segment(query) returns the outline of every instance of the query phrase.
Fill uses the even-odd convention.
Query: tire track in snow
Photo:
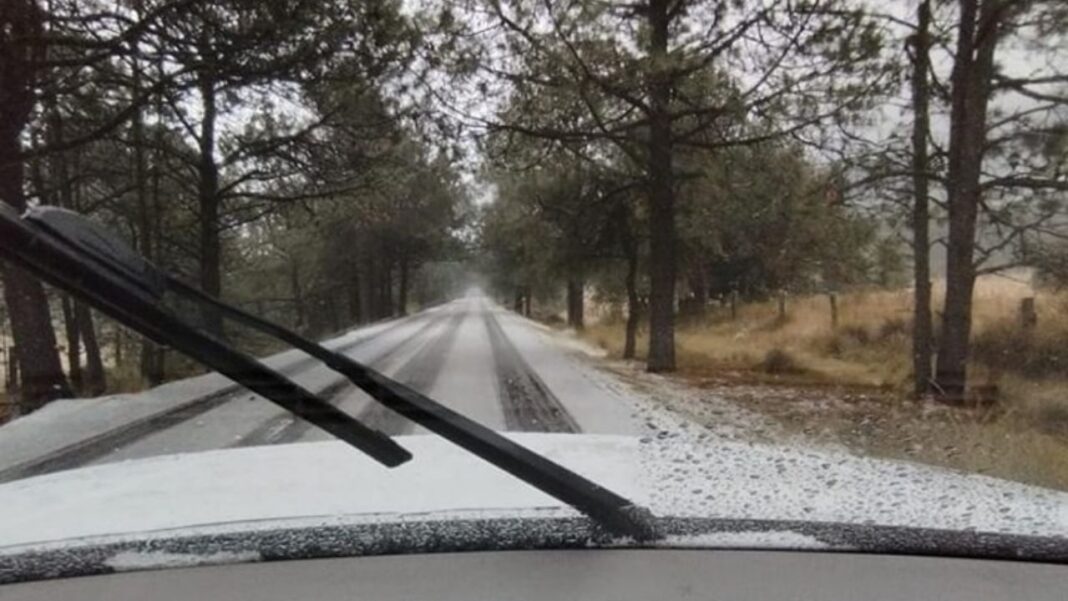
[[[213,393],[205,395],[169,409],[123,425],[95,436],[77,442],[45,455],[7,469],[0,472],[0,483],[52,472],[76,468],[93,462],[152,435],[187,422],[227,403],[234,402],[252,393],[239,384],[235,383]],[[357,339],[334,349],[336,352],[347,353],[408,323],[411,319],[401,319],[384,329]],[[314,357],[305,357],[278,372],[287,377],[300,373],[319,362]],[[335,383],[316,393],[336,391],[339,383]]]
[[[491,308],[483,308],[483,317],[493,351],[498,383],[498,395],[501,403],[507,429],[513,431],[561,432],[580,432],[581,428],[563,405],[522,357],[499,323]]]
[[[268,421],[235,443],[230,447],[241,447],[290,443],[300,439],[312,426],[309,422],[298,418],[287,412]],[[428,331],[445,319],[449,315],[439,312],[432,316],[428,321],[413,332],[371,359],[367,364],[374,369],[379,370],[414,341],[418,342]],[[355,389],[349,380],[342,377],[319,391],[317,395],[324,398],[334,406]]]
[[[429,391],[440,374],[447,355],[454,343],[461,324],[467,315],[467,310],[461,310],[454,315],[441,333],[431,342],[425,345],[400,368],[392,378],[397,381],[424,394]],[[372,404],[362,410],[356,417],[361,423],[390,435],[404,434],[414,429],[415,424],[406,418],[373,400]]]

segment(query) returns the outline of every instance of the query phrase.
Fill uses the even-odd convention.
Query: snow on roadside
[[[552,331],[532,321],[496,307],[487,306],[485,310],[494,312],[502,328],[521,356],[565,407],[585,433],[638,434],[640,429],[637,413],[640,406],[629,393],[599,371],[572,349],[560,344]]]
[[[219,392],[234,384],[230,379],[216,373],[210,373],[172,382],[135,394],[121,394],[83,399],[62,399],[51,403],[39,410],[0,426],[0,470],[5,470],[58,451],[68,446],[196,400],[204,396]],[[336,348],[375,334],[391,326],[395,321],[387,321],[347,332],[324,343],[328,348]],[[287,350],[264,359],[265,364],[276,369],[286,369],[310,357],[300,350]]]
[[[716,395],[677,383],[668,378],[640,370],[632,363],[605,360],[603,351],[577,338],[570,332],[556,330],[506,311],[498,311],[498,317],[502,326],[526,360],[570,411],[585,431],[600,433],[624,433],[645,434],[686,429],[703,423],[708,433],[727,440],[775,437],[780,440],[787,436],[774,421]]]
[[[583,367],[586,377],[618,398],[627,398],[640,431],[638,461],[647,480],[642,486],[655,512],[670,511],[671,515],[735,518],[758,516],[789,520],[837,521],[1068,536],[1068,494],[990,477],[913,463],[864,457],[839,444],[822,443],[787,431],[773,419],[746,408],[722,396],[643,370],[633,362],[593,360],[571,333],[543,328],[526,330],[542,338],[544,344],[570,350],[571,365]]]

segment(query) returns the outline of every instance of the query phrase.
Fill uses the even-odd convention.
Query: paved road
[[[503,431],[636,433],[630,402],[593,369],[587,360],[566,349],[545,327],[508,312],[483,296],[471,295],[393,322],[349,334],[343,352],[418,390],[485,425]],[[328,439],[329,435],[287,413],[261,398],[242,389],[209,395],[171,411],[118,428],[0,476],[1,481],[64,469],[174,453],[256,445],[285,444]],[[427,433],[423,428],[386,409],[323,365],[302,359],[284,370],[288,376],[367,424],[391,435]]]

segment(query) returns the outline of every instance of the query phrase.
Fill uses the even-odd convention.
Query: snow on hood
[[[280,523],[399,519],[428,514],[441,519],[479,515],[521,515],[528,511],[574,516],[573,510],[470,454],[435,436],[400,436],[398,442],[412,451],[416,459],[398,468],[388,470],[338,441],[233,449],[148,458],[55,473],[0,485],[0,547],[23,549],[75,539],[169,536],[180,532],[266,528]],[[507,436],[665,517],[741,518],[855,523],[1068,537],[1068,494],[977,475],[970,475],[909,463],[863,458],[844,453],[666,434],[642,438],[607,435],[516,433]]]

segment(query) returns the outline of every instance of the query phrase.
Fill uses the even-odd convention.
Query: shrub
[[[899,337],[907,336],[910,334],[909,325],[903,318],[887,318],[881,325],[879,329],[878,336],[879,340],[883,341]]]
[[[1036,378],[1068,375],[1068,334],[1055,330],[1027,331],[1010,322],[1001,322],[975,335],[972,346],[973,358],[983,364],[1003,370],[1011,370],[1026,376]]]
[[[784,350],[778,349],[772,349],[766,353],[761,363],[761,369],[765,372],[771,374],[794,374],[803,372],[804,370],[797,362],[793,356]]]

